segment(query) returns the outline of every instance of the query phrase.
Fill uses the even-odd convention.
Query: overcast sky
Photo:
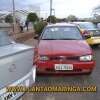
[[[66,17],[71,14],[72,14],[78,17],[90,17],[92,12],[92,9],[97,6],[100,5],[100,0],[53,0],[53,7],[55,10],[55,12],[56,16],[61,18]],[[49,13],[49,1],[51,0],[15,0],[16,8],[17,9],[23,9],[27,8],[28,5],[36,5],[40,7],[43,12],[44,10],[44,12],[47,16]],[[0,0],[0,10],[11,10],[12,8],[12,3],[11,1],[13,0]]]

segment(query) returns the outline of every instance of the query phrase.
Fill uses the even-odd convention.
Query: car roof
[[[47,27],[51,27],[62,26],[72,26],[70,27],[75,26],[74,24],[70,23],[57,23],[55,24],[51,24],[47,25]]]
[[[82,24],[87,23],[93,23],[91,22],[71,22],[74,24],[79,24],[84,23]]]

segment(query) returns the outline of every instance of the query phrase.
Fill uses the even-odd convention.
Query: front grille
[[[77,56],[70,57],[62,56],[57,56],[55,57],[50,57],[50,60],[64,60],[62,61],[69,60],[79,60],[79,57]]]

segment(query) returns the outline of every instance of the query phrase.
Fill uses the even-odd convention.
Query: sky
[[[99,5],[100,5],[100,0],[53,0],[53,9],[55,9],[55,13],[56,17],[63,18],[68,16],[69,15],[75,15],[77,17],[83,18],[87,17],[91,17],[93,8]],[[29,5],[33,5],[34,7],[34,5],[40,7],[41,11],[41,15],[45,17],[49,15],[49,10],[50,6],[49,4],[50,0],[15,0],[16,9],[26,9]],[[12,0],[0,0],[0,10],[11,10],[12,8]]]

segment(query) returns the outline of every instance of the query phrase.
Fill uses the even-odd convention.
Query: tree
[[[73,15],[69,15],[67,18],[68,21],[77,21],[79,19],[77,17]]]
[[[57,22],[67,22],[67,19],[65,18],[57,18]]]
[[[29,13],[27,17],[27,20],[30,22],[35,22],[39,20],[39,19],[36,13]]]
[[[47,22],[56,23],[57,20],[55,16],[50,16],[47,18]]]
[[[8,23],[13,23],[13,16],[10,14],[5,17],[5,22]]]

